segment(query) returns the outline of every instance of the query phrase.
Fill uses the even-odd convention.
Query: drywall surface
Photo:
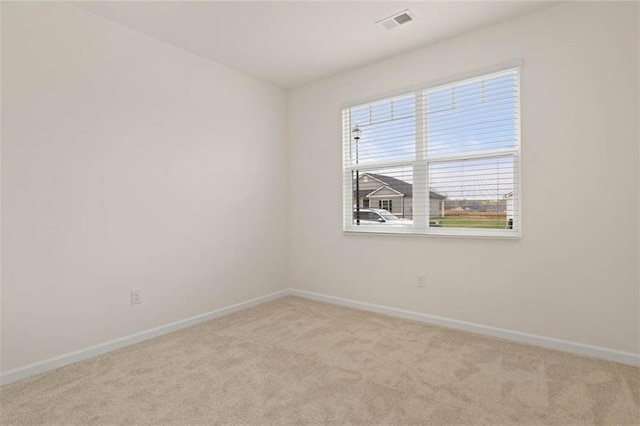
[[[635,3],[566,3],[416,51],[295,89],[290,95],[289,113],[290,207],[290,287],[314,292],[632,353],[639,354],[638,287],[638,7]],[[522,153],[523,237],[518,240],[352,235],[342,233],[341,105],[522,58]],[[426,275],[426,288],[416,288],[417,275]]]
[[[638,210],[638,259],[637,263],[638,273],[638,280],[637,284],[638,288],[638,306],[640,307],[640,130],[639,128],[637,141],[638,145]],[[637,125],[640,129],[640,23],[637,27],[637,37],[639,41],[637,47],[638,51],[637,56],[637,62],[639,70],[637,77],[638,84],[637,88],[638,96],[636,100],[639,106],[637,113]],[[638,352],[640,352],[640,326],[639,326],[637,331],[638,335]],[[640,22],[640,6],[637,9],[637,20]],[[639,307],[637,314],[637,322],[640,324],[640,309]]]
[[[0,373],[1,373],[3,346],[2,323],[2,253],[2,243],[1,245],[2,237],[2,199],[1,194],[2,178],[1,167],[0,170]],[[2,149],[2,125],[1,102],[0,102],[0,167],[2,163],[2,157],[1,153]],[[2,55],[0,50],[0,99],[1,101],[2,95]],[[0,25],[2,21],[3,4],[0,1]],[[0,26],[0,32],[1,30],[1,24]]]
[[[286,95],[285,91],[130,30],[66,3],[3,3],[2,38],[2,150],[2,265],[2,372],[281,290],[286,284]],[[130,306],[130,289],[141,289],[142,304]]]

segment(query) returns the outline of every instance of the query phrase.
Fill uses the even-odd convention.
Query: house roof
[[[394,189],[387,185],[381,185],[376,189],[368,194],[369,198],[377,194],[378,197],[382,196],[386,196],[390,195],[387,193],[391,192],[393,196],[394,195],[406,196],[401,192]],[[384,191],[382,190],[386,190],[387,194],[379,195],[378,192]]]
[[[379,181],[386,186],[390,188],[407,196],[412,196],[412,184],[387,175],[368,173],[363,173],[361,177],[367,175]],[[447,197],[435,192],[430,191],[430,199],[444,199]],[[366,195],[374,191],[366,191]]]

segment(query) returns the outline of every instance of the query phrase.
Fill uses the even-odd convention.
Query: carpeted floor
[[[174,424],[178,425],[213,424],[434,424],[540,424],[577,425],[600,424],[623,425],[640,423],[640,369],[624,365],[557,352],[298,298],[287,297],[6,386],[0,390],[0,424],[27,424]]]

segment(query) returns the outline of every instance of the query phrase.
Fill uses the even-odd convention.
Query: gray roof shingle
[[[390,176],[380,174],[368,173],[364,173],[360,176],[368,175],[384,183],[388,187],[405,195],[406,196],[412,196],[412,184],[409,183]],[[430,191],[430,199],[437,199],[439,200],[447,198],[447,197],[435,192]],[[364,191],[361,190],[361,197],[365,196],[374,191],[369,190]]]

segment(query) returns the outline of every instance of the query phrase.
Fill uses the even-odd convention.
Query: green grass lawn
[[[448,217],[431,217],[429,221],[440,221],[440,224],[444,227],[473,228],[496,229],[504,229],[506,225],[506,219],[504,216],[500,217],[492,217],[454,216]]]

